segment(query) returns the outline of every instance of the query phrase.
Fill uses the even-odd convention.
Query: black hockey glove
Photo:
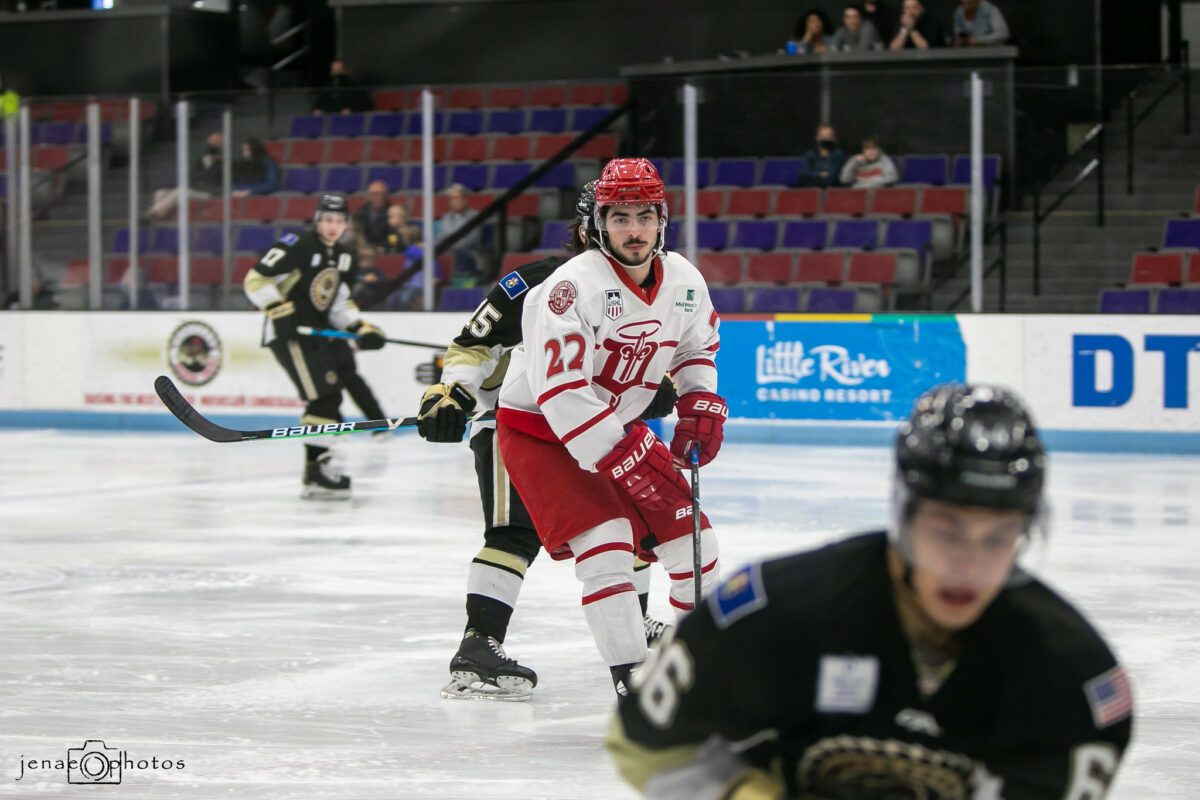
[[[640,416],[644,420],[649,420],[661,418],[671,413],[678,399],[677,389],[669,375],[664,377],[653,399]]]
[[[280,338],[294,338],[297,334],[297,324],[294,304],[287,300],[278,300],[264,307],[265,314],[272,322],[276,336]]]
[[[417,429],[420,436],[429,442],[460,442],[465,433],[468,416],[475,408],[476,399],[457,382],[449,385],[440,382],[430,387],[424,394],[418,416]]]
[[[347,327],[348,332],[358,333],[358,346],[360,350],[374,350],[381,349],[386,342],[383,331],[365,320],[358,320]]]

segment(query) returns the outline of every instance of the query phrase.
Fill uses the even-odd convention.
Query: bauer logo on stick
[[[202,386],[210,382],[218,373],[223,361],[221,342],[215,330],[204,322],[196,321],[188,321],[176,328],[169,338],[167,356],[167,360],[173,374],[181,381],[190,386]]]

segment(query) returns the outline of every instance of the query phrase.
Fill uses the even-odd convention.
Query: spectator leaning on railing
[[[960,46],[997,45],[1005,43],[1009,38],[1009,29],[1006,21],[999,8],[986,0],[962,0],[954,15],[954,23],[955,45]]]

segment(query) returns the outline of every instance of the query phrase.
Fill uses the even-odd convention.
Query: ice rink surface
[[[572,567],[541,556],[531,569],[507,640],[508,653],[537,670],[540,682],[530,703],[450,701],[438,697],[465,620],[463,601],[468,563],[481,544],[481,518],[470,452],[463,446],[430,445],[410,435],[343,437],[339,446],[356,491],[349,504],[300,502],[301,445],[291,441],[216,445],[193,435],[0,431],[0,795],[21,797],[220,798],[470,798],[629,798],[601,746],[613,702],[611,683],[584,624]],[[1200,770],[1200,458],[1059,453],[1051,458],[1052,541],[1041,573],[1104,631],[1131,675],[1137,706],[1134,741],[1110,798],[1178,800],[1195,796]],[[703,474],[704,505],[720,537],[725,572],[748,560],[814,545],[886,521],[890,467],[883,449],[728,444]],[[71,786],[64,772],[39,766],[81,746],[86,738],[126,752],[121,787]],[[654,566],[652,611],[667,620],[666,577]]]

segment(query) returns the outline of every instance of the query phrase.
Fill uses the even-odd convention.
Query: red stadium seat
[[[1183,253],[1136,253],[1133,258],[1131,276],[1128,283],[1132,285],[1154,284],[1163,285],[1177,284],[1181,282],[1183,277],[1184,257]]]
[[[537,137],[534,146],[534,159],[539,160],[545,160],[554,156],[573,140],[574,136],[566,134],[545,134]]]
[[[1183,282],[1186,285],[1200,284],[1200,253],[1193,253],[1188,257],[1186,273]]]
[[[543,258],[544,256],[540,254],[530,253],[506,253],[503,260],[502,265],[501,274],[505,275],[517,268],[523,265]]]
[[[121,281],[129,267],[129,259],[122,257],[114,257],[107,261],[105,273],[105,284],[117,284]]]
[[[537,193],[525,193],[518,196],[509,202],[506,210],[508,218],[531,217],[537,217],[541,200],[541,196]]]
[[[774,214],[781,216],[798,216],[811,217],[818,213],[820,202],[820,190],[815,188],[805,189],[787,189],[778,191],[775,198]]]
[[[598,134],[592,139],[583,144],[574,155],[583,158],[610,159],[616,157],[619,140],[617,134]]]
[[[871,193],[870,208],[869,213],[873,215],[898,215],[906,217],[913,215],[916,211],[917,197],[916,189],[911,187],[901,187],[899,188],[877,188]]]
[[[481,211],[493,202],[497,196],[493,193],[479,193],[470,195],[466,198],[468,207],[475,211]]]
[[[451,90],[448,102],[448,108],[457,109],[478,109],[483,107],[485,103],[485,91],[481,88],[459,88]]]
[[[197,256],[192,258],[190,262],[189,281],[191,285],[204,285],[213,286],[222,284],[224,275],[224,259],[220,256]]]
[[[38,146],[35,151],[34,162],[35,168],[46,170],[57,170],[65,167],[69,159],[69,150],[67,146]]]
[[[565,86],[536,86],[531,88],[528,102],[530,106],[561,106],[565,103],[566,97],[566,90]]]
[[[825,190],[822,214],[860,216],[866,213],[868,191],[859,189],[841,188],[830,188]]]
[[[365,144],[363,139],[359,138],[352,139],[336,139],[330,141],[326,159],[329,164],[357,164],[363,162],[364,158]]]
[[[233,285],[241,285],[243,282],[247,273],[258,263],[258,257],[254,256],[239,256],[235,258],[234,272],[232,278]]]
[[[406,161],[406,140],[400,139],[369,139],[366,158],[367,162],[395,164]]]
[[[753,253],[748,256],[746,275],[746,281],[760,283],[790,283],[793,279],[794,256],[790,253]]]
[[[146,278],[146,283],[175,283],[179,281],[179,267],[178,258],[174,256],[162,256],[150,259],[150,266]]]
[[[732,284],[740,282],[743,265],[741,254],[719,253],[703,253],[698,256],[698,268],[707,283],[714,284]]]
[[[624,84],[617,84],[612,86],[609,102],[611,105],[616,106],[623,104],[628,98],[628,87]]]
[[[846,282],[851,283],[890,285],[895,283],[897,258],[895,253],[883,253],[855,252],[850,254],[850,261],[847,269]]]
[[[277,196],[263,196],[251,195],[244,198],[237,219],[260,221],[270,223],[280,218],[282,211],[282,199]]]
[[[725,213],[730,216],[748,216],[761,217],[766,216],[769,212],[771,200],[771,194],[769,190],[756,189],[744,190],[730,190]]]
[[[532,143],[531,136],[502,136],[493,138],[491,159],[498,160],[524,161],[530,158]]]
[[[286,152],[286,142],[280,141],[264,141],[263,144],[269,156],[278,164],[283,164]]]
[[[966,215],[966,187],[948,187],[928,186],[922,191],[918,208],[918,214],[945,214],[962,217]]]
[[[423,156],[423,150],[422,139],[419,137],[415,137],[408,140],[407,153],[407,161],[420,162]],[[438,162],[446,160],[446,155],[448,147],[446,137],[439,137],[434,139],[434,160]]]
[[[593,106],[604,105],[607,99],[608,85],[578,85],[571,88],[568,104],[572,105]]]
[[[490,90],[487,101],[487,106],[491,108],[517,108],[526,105],[527,89],[523,87],[498,87]]]
[[[66,101],[52,103],[50,110],[50,117],[52,122],[71,122],[75,123],[84,121],[86,105],[84,102]]]
[[[1196,190],[1195,198],[1192,213],[1195,214],[1200,214],[1200,186],[1198,186]]]
[[[81,286],[86,285],[89,279],[89,268],[90,266],[88,258],[77,258],[68,260],[67,268],[61,283],[64,288]]]
[[[376,262],[376,266],[389,280],[397,277],[403,270],[407,260],[406,256],[402,254],[384,254],[378,256]]]
[[[803,252],[799,255],[797,271],[793,281],[799,283],[837,284],[844,279],[844,255],[839,252]]]
[[[294,220],[307,222],[313,220],[319,200],[319,196],[312,195],[308,196],[294,196],[286,198],[281,216],[285,220]]]
[[[376,91],[373,95],[373,101],[375,110],[382,111],[401,111],[407,109],[407,102],[408,92],[404,90],[389,90],[387,91]]]
[[[316,165],[323,162],[327,142],[319,140],[292,140],[284,163],[292,165]]]
[[[487,152],[488,142],[486,138],[478,137],[461,137],[454,137],[450,147],[449,156],[450,161],[464,161],[471,162],[482,161],[487,158]]]

